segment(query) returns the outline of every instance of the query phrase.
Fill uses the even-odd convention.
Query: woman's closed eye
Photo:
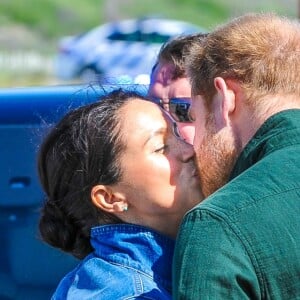
[[[167,150],[168,146],[169,145],[163,144],[165,145],[162,145],[156,148],[157,149],[153,152],[158,153],[163,153]]]

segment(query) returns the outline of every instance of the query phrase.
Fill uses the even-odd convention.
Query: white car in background
[[[59,52],[56,58],[55,71],[57,77],[66,80],[77,78],[81,78],[85,81],[90,81],[94,79],[96,75],[100,81],[106,81],[111,82],[117,78],[121,78],[129,83],[139,83],[148,84],[151,70],[161,46],[165,42],[172,37],[187,34],[199,32],[207,32],[204,28],[182,21],[168,19],[154,18],[141,18],[118,21],[104,24],[78,36],[66,37],[62,38],[59,43]]]

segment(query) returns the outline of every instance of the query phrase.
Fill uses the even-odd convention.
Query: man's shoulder
[[[245,171],[218,190],[192,209],[189,214],[193,216],[198,216],[202,218],[214,218],[234,220],[241,217],[246,218],[250,218],[254,215],[260,212],[267,213],[271,211],[280,210],[281,204],[290,202],[300,206],[300,166],[299,162],[295,162],[295,157],[288,160],[283,160],[285,169],[283,171],[283,165],[273,164],[272,161],[277,160],[270,156],[267,160],[263,160]],[[280,153],[274,154],[274,156],[280,156]]]

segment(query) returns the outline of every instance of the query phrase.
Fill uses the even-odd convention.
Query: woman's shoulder
[[[74,297],[85,299],[97,298],[106,299],[148,299],[171,299],[170,293],[164,289],[158,286],[154,280],[148,276],[132,268],[108,262],[97,257],[90,256],[82,262],[72,271],[65,276],[61,281],[53,297],[53,300],[64,299],[74,299]]]

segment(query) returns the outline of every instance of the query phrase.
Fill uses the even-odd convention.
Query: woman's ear
[[[111,191],[113,190],[109,187],[104,185],[97,185],[92,188],[91,193],[91,199],[93,204],[97,207],[107,212],[112,213],[120,213],[128,210],[128,204],[125,198],[122,194]]]
[[[236,105],[236,96],[238,91],[237,89],[238,87],[234,80],[225,80],[224,78],[220,77],[216,77],[214,80],[214,84],[217,91],[217,95],[218,103],[214,105],[215,110],[219,115],[219,120],[222,120],[223,125],[228,125],[231,117],[231,114],[235,111]]]

